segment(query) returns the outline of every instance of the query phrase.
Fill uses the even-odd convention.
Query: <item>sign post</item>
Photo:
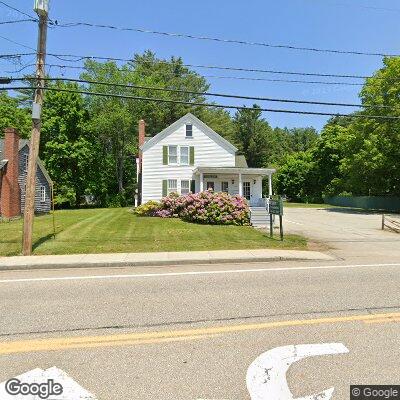
[[[283,201],[281,197],[282,196],[270,196],[268,202],[268,210],[270,217],[270,236],[272,239],[273,235],[273,215],[279,215],[280,237],[281,241],[283,241],[283,208]]]

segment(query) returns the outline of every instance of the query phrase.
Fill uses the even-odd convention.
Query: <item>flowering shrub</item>
[[[183,220],[191,222],[206,224],[233,225],[249,225],[250,221],[250,214],[248,205],[246,200],[238,195],[230,195],[226,193],[217,193],[210,190],[208,191],[180,196],[176,193],[172,193],[168,196],[163,198],[160,203],[154,202],[149,202],[137,208],[149,207],[146,213],[140,212],[136,212],[137,215],[155,216],[164,218],[179,217]]]
[[[250,214],[248,205],[245,199],[238,195],[230,195],[226,193],[216,193],[209,190],[209,191],[183,196],[185,199],[185,205],[181,211],[180,216],[183,220],[193,222],[207,224],[234,225],[249,225],[250,221]]]
[[[160,207],[160,203],[156,201],[151,200],[144,204],[139,206],[135,209],[134,213],[139,216],[156,216],[156,213],[159,211]]]
[[[171,193],[167,196],[162,198],[160,204],[160,208],[156,216],[163,217],[163,218],[170,217],[179,217],[182,210],[184,206],[185,200],[184,201],[185,196],[181,196],[177,193]]]

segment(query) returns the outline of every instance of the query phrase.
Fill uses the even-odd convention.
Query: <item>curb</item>
[[[179,259],[139,261],[86,261],[69,263],[65,262],[22,263],[19,264],[13,263],[3,265],[0,258],[0,271],[19,271],[30,270],[53,269],[72,269],[95,268],[116,268],[160,266],[173,266],[196,265],[219,264],[256,263],[282,261],[326,261],[335,260],[335,258],[327,254],[316,252],[307,252],[312,254],[308,255],[294,256],[275,256],[247,257],[235,257],[229,258],[223,257],[207,258]]]

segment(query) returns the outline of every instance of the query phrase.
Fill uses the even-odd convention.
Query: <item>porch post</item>
[[[238,182],[239,186],[239,195],[242,196],[243,196],[243,191],[242,176],[241,172],[239,172],[239,178]]]
[[[272,196],[273,195],[272,184],[272,174],[268,175],[269,191],[269,196]]]
[[[200,192],[204,191],[204,175],[202,171],[200,174]]]

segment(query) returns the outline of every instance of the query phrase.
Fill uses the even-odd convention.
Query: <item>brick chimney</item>
[[[139,154],[140,169],[142,169],[142,151],[140,150],[140,146],[143,146],[144,144],[145,139],[146,135],[146,124],[142,118],[139,122]]]
[[[2,175],[0,202],[1,202],[0,206],[1,214],[4,218],[13,218],[18,216],[21,214],[20,193],[20,189],[18,181],[19,173],[19,142],[20,138],[16,129],[12,128],[6,128],[5,131],[4,145],[3,150],[2,159],[9,160]]]

